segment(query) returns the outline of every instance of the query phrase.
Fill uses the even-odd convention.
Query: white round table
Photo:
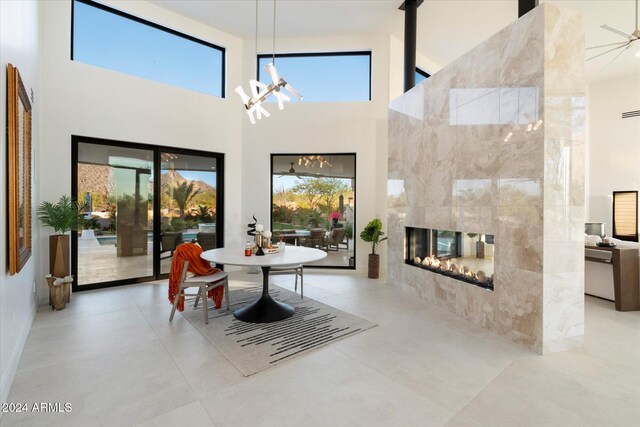
[[[234,248],[221,248],[205,251],[201,255],[202,259],[224,265],[253,266],[261,267],[263,274],[263,291],[261,297],[255,302],[234,312],[234,316],[239,320],[252,323],[268,323],[286,319],[294,315],[294,309],[289,305],[272,299],[269,293],[269,272],[272,267],[290,266],[304,264],[321,259],[327,256],[326,252],[317,249],[293,246],[287,246],[284,250],[278,253],[259,256],[254,255],[245,256],[243,250]]]

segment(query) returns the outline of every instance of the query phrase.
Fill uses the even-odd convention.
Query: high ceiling
[[[418,51],[436,64],[445,65],[455,59],[507,25],[517,18],[517,0],[425,0],[418,10]],[[403,12],[398,11],[401,0],[277,0],[277,37],[306,37],[336,35],[392,34],[402,40],[403,28]],[[255,0],[150,0],[155,4],[247,40],[255,38]],[[586,45],[590,46],[625,41],[622,37],[602,29],[600,25],[607,24],[630,33],[634,31],[635,0],[557,0],[552,3],[584,13],[586,20]],[[602,71],[616,53],[608,54],[587,63],[587,77],[590,82],[610,79],[640,71],[640,41],[635,47],[626,51],[611,65]],[[271,33],[274,3],[270,0],[259,0],[259,37],[269,37]],[[587,51],[588,56],[601,50]]]

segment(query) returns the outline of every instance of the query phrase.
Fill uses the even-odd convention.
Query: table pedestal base
[[[234,312],[234,316],[239,320],[251,323],[268,323],[286,319],[293,316],[295,309],[289,305],[273,300],[269,294],[268,286],[269,284],[269,275],[270,267],[262,267],[263,275],[263,292],[261,298],[255,302]]]

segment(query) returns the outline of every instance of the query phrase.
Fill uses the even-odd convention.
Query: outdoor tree
[[[305,178],[302,182],[293,187],[292,191],[303,195],[309,203],[311,209],[317,209],[321,208],[329,214],[336,203],[339,195],[351,191],[350,187],[344,180],[335,178]]]
[[[169,189],[167,193],[176,203],[180,212],[180,218],[184,218],[187,207],[194,197],[200,193],[200,189],[194,189],[194,181],[187,182],[183,182]]]

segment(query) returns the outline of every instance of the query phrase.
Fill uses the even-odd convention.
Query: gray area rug
[[[209,308],[210,323],[205,325],[201,308],[194,309],[192,299],[186,302],[183,314],[214,346],[218,350],[246,377],[281,363],[376,326],[376,324],[306,297],[301,300],[300,295],[271,284],[270,291],[272,298],[292,305],[296,311],[293,317],[278,322],[263,324],[256,324],[241,322],[232,315],[233,311],[257,300],[262,292],[262,287],[253,287],[230,290],[230,311],[223,308],[217,310]]]

